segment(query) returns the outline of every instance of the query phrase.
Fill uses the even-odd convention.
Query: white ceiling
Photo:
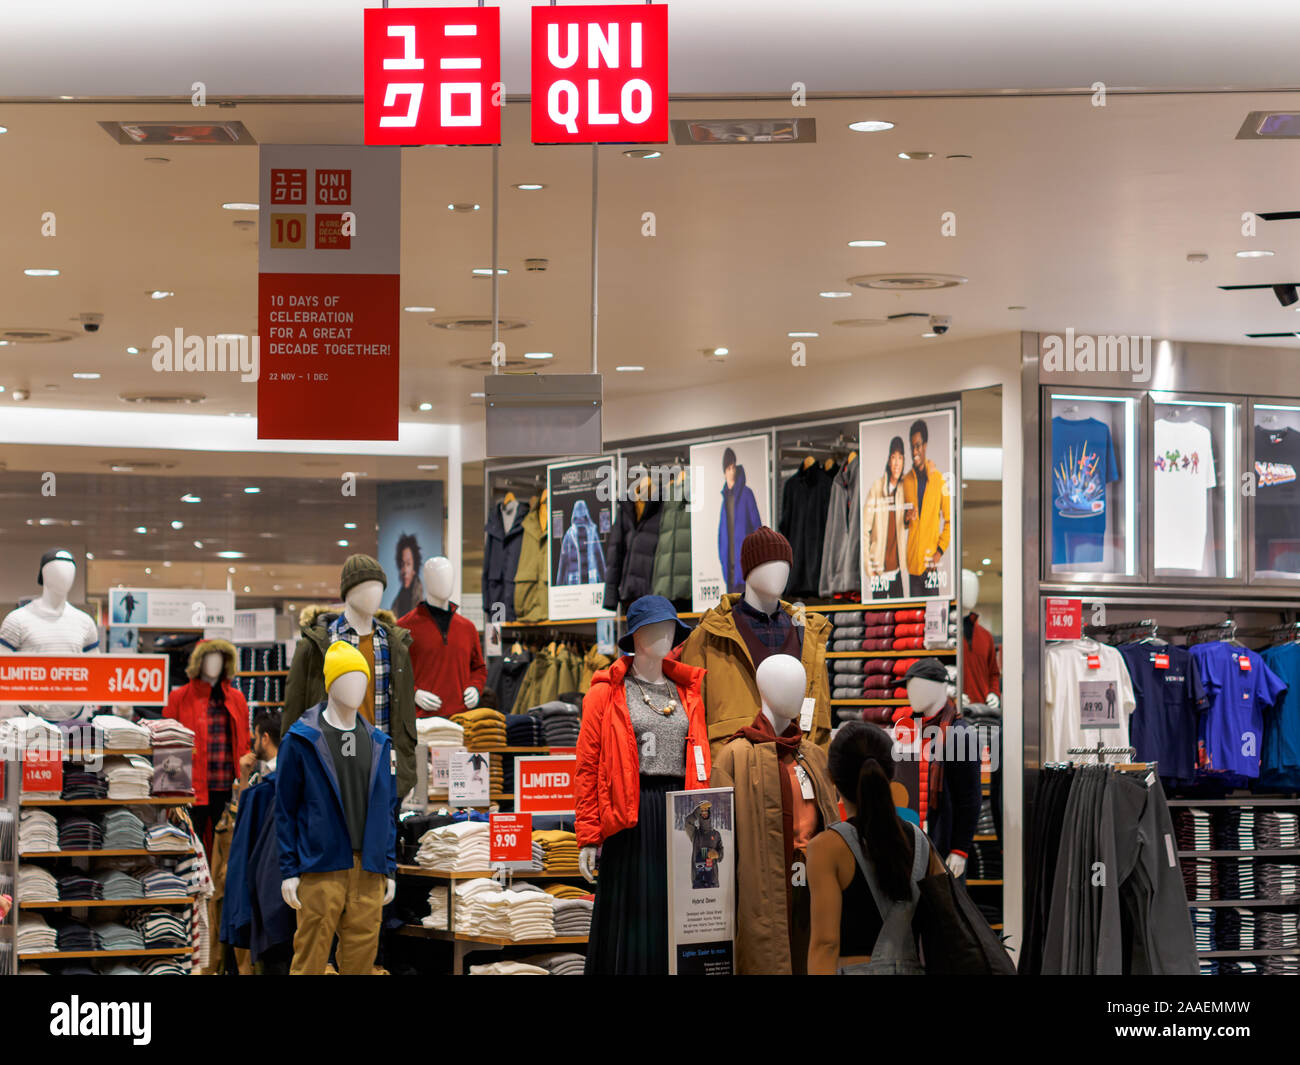
[[[1300,8],[1283,0],[1249,0],[1228,5],[1215,0],[1090,0],[1086,3],[1044,3],[1039,0],[914,0],[894,6],[835,0],[796,5],[787,0],[673,0],[669,5],[671,91],[676,93],[783,94],[797,80],[820,92],[1039,89],[1089,86],[1100,80],[1113,87],[1195,88],[1294,86]],[[5,62],[0,68],[0,96],[31,97],[137,95],[188,97],[194,80],[204,80],[212,94],[361,94],[362,8],[358,0],[116,0],[50,0],[40,4],[8,4],[4,13]],[[528,92],[529,2],[502,2],[503,79],[512,94]]]

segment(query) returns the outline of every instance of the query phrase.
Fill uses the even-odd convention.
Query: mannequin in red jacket
[[[487,675],[478,631],[472,623],[457,612],[457,605],[450,600],[454,583],[453,566],[444,556],[426,560],[422,570],[423,601],[399,620],[398,624],[412,633],[411,658],[414,675],[416,712],[421,717],[448,717],[477,706]]]

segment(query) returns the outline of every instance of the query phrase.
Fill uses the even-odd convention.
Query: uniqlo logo
[[[667,5],[534,6],[532,7],[532,140],[536,143],[660,143],[668,140],[668,64]]]
[[[271,169],[271,204],[306,204],[307,169]]]
[[[348,169],[317,169],[316,174],[316,205],[321,206],[347,206],[351,204],[351,181],[352,171]]]
[[[364,13],[364,140],[367,145],[471,145],[500,143],[500,111],[504,90],[500,82],[500,8],[367,8]]]

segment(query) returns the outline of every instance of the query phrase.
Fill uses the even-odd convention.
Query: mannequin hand
[[[1000,708],[1000,697],[995,693],[989,693],[986,698],[986,705],[995,709]]]
[[[596,867],[597,847],[589,845],[581,848],[579,855],[579,870],[584,879],[590,883],[596,883]]]
[[[386,906],[392,902],[395,896],[395,879],[391,878],[386,878],[385,883],[385,890],[383,898],[383,905]]]
[[[961,705],[963,708],[967,707],[971,705],[971,701],[968,695],[964,691],[961,694]]]
[[[965,871],[967,863],[967,859],[960,854],[952,853],[947,858],[945,863],[948,869],[954,877],[960,878]]]
[[[467,687],[464,691],[463,698],[464,703],[467,709],[473,709],[478,705],[479,699],[479,694],[478,690],[472,687]]]
[[[415,701],[418,708],[427,712],[436,712],[441,708],[442,702],[440,697],[433,693],[422,689],[417,689],[415,696]]]
[[[295,910],[301,909],[302,905],[298,895],[298,889],[300,878],[294,877],[282,881],[281,886],[281,891],[282,897],[286,904]]]

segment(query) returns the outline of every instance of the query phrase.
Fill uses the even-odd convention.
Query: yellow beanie
[[[365,673],[369,677],[371,671],[366,660],[359,650],[346,641],[338,640],[329,646],[324,659],[324,673],[326,692],[330,689],[337,678],[343,674],[356,671]]]

